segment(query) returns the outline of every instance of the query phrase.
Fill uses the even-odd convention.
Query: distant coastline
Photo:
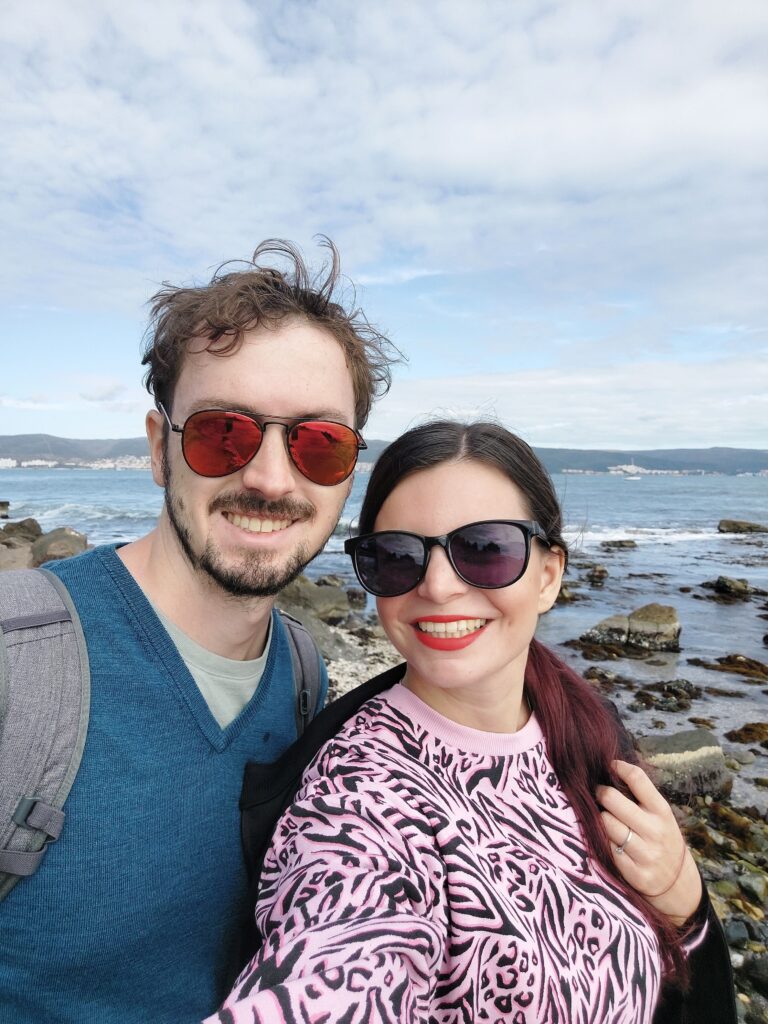
[[[702,449],[603,450],[554,448],[535,448],[537,453],[551,473],[589,474],[611,473],[631,479],[652,475],[753,475],[768,476],[768,450],[717,447]],[[146,438],[94,440],[61,438],[50,435],[0,435],[0,470],[22,469],[150,470]],[[374,463],[389,442],[371,439],[360,467],[363,471]]]

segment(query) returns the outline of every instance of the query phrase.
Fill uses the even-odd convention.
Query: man
[[[54,1022],[193,1022],[212,1012],[223,998],[238,932],[249,910],[240,845],[238,799],[246,760],[274,760],[296,735],[293,677],[285,628],[273,609],[275,596],[321,550],[339,519],[373,397],[389,384],[389,343],[356,311],[348,311],[334,298],[340,274],[335,247],[326,279],[312,282],[299,253],[286,242],[261,244],[246,270],[216,275],[207,287],[165,288],[155,296],[146,354],[147,385],[157,404],[146,420],[154,480],[166,490],[164,507],[154,531],[121,548],[103,547],[51,567],[68,587],[85,630],[92,680],[90,723],[82,763],[66,805],[67,825],[36,874],[16,885],[0,907],[0,1022]],[[262,265],[265,256],[289,261],[290,273]]]

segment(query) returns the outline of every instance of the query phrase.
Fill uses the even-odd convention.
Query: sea
[[[768,595],[729,605],[712,601],[712,591],[701,585],[722,575],[746,579],[751,586],[768,592],[768,534],[719,534],[716,527],[722,518],[768,523],[768,476],[680,475],[644,475],[637,479],[611,474],[556,474],[552,477],[562,505],[573,562],[565,581],[579,599],[559,605],[541,619],[537,635],[582,672],[589,667],[580,652],[564,645],[610,614],[626,614],[652,601],[675,606],[682,625],[681,652],[660,654],[647,661],[623,660],[602,665],[641,684],[685,678],[703,690],[688,712],[628,711],[632,692],[616,691],[615,698],[634,732],[662,728],[669,732],[694,727],[686,720],[690,715],[712,720],[717,736],[746,723],[768,721],[768,689],[765,684],[689,664],[690,657],[710,661],[730,653],[768,662]],[[162,505],[162,495],[147,470],[73,469],[0,469],[0,500],[9,500],[11,519],[36,518],[45,531],[67,525],[85,534],[91,544],[131,541],[151,529]],[[355,582],[342,543],[354,528],[367,481],[366,469],[355,473],[353,488],[337,529],[325,549],[306,570],[310,578],[335,573],[351,585]],[[765,808],[768,792],[750,783],[754,776],[768,777],[768,751],[753,746],[757,759],[739,773],[733,797]],[[593,562],[603,565],[609,573],[602,588],[588,585],[584,573]],[[634,539],[637,547],[613,550],[602,548],[604,541]],[[706,693],[706,689],[725,690],[730,696]]]

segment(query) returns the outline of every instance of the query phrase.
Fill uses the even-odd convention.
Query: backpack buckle
[[[299,708],[300,714],[304,717],[308,716],[310,712],[310,702],[311,694],[308,689],[301,689],[299,696]]]
[[[34,830],[34,826],[28,824],[27,820],[34,807],[40,798],[38,797],[22,797],[17,806],[12,818],[13,822],[18,826]]]
[[[33,831],[42,831],[46,836],[48,841],[55,841],[61,833],[65,818],[64,812],[47,804],[39,797],[22,797],[16,807],[12,819],[17,826]]]

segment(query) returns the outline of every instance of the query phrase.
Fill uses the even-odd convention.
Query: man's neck
[[[243,598],[227,594],[221,587],[199,570],[194,569],[182,551],[168,523],[161,519],[156,528],[140,539],[119,548],[117,554],[151,603],[156,607],[184,633],[205,648],[224,657],[237,660],[250,660],[259,657],[264,651],[274,597]]]

